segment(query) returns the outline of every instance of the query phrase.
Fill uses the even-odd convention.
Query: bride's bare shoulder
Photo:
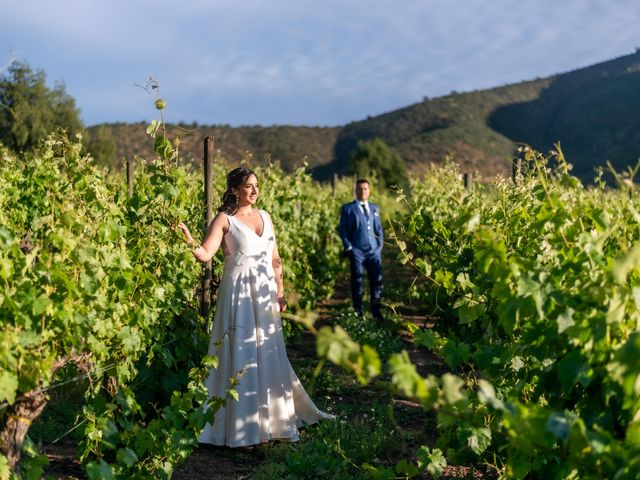
[[[212,224],[212,228],[222,228],[225,233],[228,229],[230,224],[228,215],[223,212],[218,212],[214,218],[211,223]]]

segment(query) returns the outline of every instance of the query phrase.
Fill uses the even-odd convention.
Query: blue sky
[[[4,3],[0,17],[0,68],[13,58],[29,62],[32,68],[45,70],[49,84],[61,79],[76,100],[85,124],[145,121],[156,117],[152,97],[134,84],[144,84],[151,76],[159,81],[162,95],[168,102],[167,120],[230,125],[341,125],[451,92],[482,89],[564,72],[634,52],[639,45],[640,3],[636,0],[322,0],[191,0],[186,2],[134,0],[23,0]]]

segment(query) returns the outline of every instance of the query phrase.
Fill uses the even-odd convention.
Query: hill
[[[337,127],[300,127],[282,126],[260,127],[193,126],[196,133],[184,139],[182,150],[185,156],[199,162],[202,156],[202,138],[207,135],[215,136],[217,146],[229,162],[238,162],[249,150],[258,161],[268,154],[288,169],[299,166],[305,157],[318,179],[327,179],[334,173],[342,173],[358,141],[380,137],[394,150],[404,156],[410,169],[416,172],[423,171],[429,163],[440,163],[449,155],[467,171],[477,171],[486,177],[498,174],[509,175],[511,160],[516,143],[526,143],[542,151],[550,150],[555,142],[560,141],[567,158],[574,166],[574,173],[587,182],[593,180],[595,167],[610,160],[618,170],[635,163],[640,155],[640,118],[635,114],[640,101],[640,52],[566,73],[486,90],[452,94],[422,102],[381,115]],[[118,160],[133,155],[150,157],[152,152],[142,124],[107,124],[117,142]]]
[[[326,163],[333,155],[333,149],[340,127],[303,127],[275,126],[271,127],[253,126],[242,127],[185,125],[168,126],[169,137],[173,139],[177,133],[181,135],[181,155],[183,159],[201,164],[203,157],[203,139],[207,136],[213,136],[215,147],[229,163],[236,163],[251,156],[258,162],[262,162],[266,155],[279,162],[288,170],[298,167],[306,160],[310,167]],[[101,127],[107,130],[116,143],[116,157],[111,164],[121,166],[126,158],[136,156],[147,159],[154,157],[152,142],[146,133],[146,123],[131,124],[118,123],[116,124],[101,124],[89,128],[90,132]]]

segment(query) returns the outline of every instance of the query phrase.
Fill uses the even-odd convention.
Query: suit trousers
[[[349,257],[351,268],[351,292],[354,309],[360,314],[362,314],[363,274],[366,269],[370,285],[371,299],[371,310],[374,317],[381,318],[381,299],[382,277],[381,252],[372,250],[366,251],[357,248],[353,248]]]

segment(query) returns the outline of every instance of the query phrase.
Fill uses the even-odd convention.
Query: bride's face
[[[259,191],[258,187],[258,183],[257,179],[255,175],[251,174],[247,179],[244,185],[239,186],[237,190],[239,203],[240,206],[247,205],[252,205],[256,203]]]

